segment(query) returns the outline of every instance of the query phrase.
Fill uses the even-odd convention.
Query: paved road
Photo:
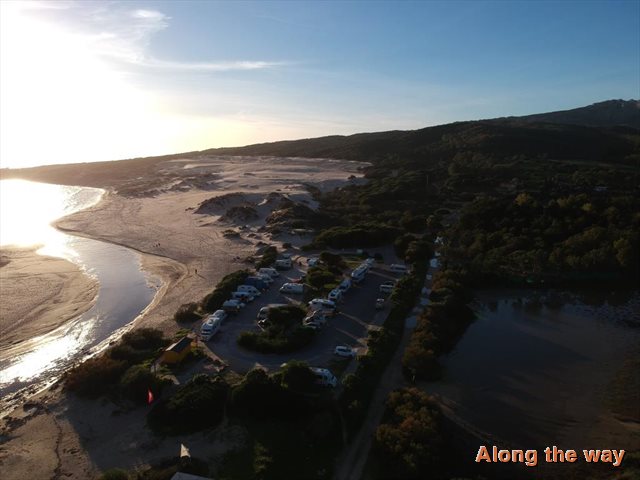
[[[380,284],[397,276],[388,271],[385,265],[376,265],[370,270],[365,279],[360,285],[354,285],[344,296],[343,300],[339,305],[339,314],[329,320],[323,329],[318,332],[312,344],[301,351],[288,354],[261,354],[241,348],[237,343],[237,337],[243,331],[260,331],[255,321],[260,308],[268,304],[279,303],[299,303],[302,299],[302,295],[281,294],[278,290],[282,284],[299,277],[306,268],[296,265],[293,269],[281,272],[268,291],[262,294],[236,315],[229,316],[215,337],[206,344],[209,349],[237,372],[245,372],[257,366],[261,366],[269,370],[278,369],[281,364],[292,359],[304,361],[313,366],[326,366],[334,356],[333,351],[336,345],[345,344],[356,348],[359,353],[364,353],[369,328],[381,325],[388,312],[388,308],[379,311],[375,310],[375,300],[381,296],[378,289]],[[354,369],[357,361],[353,360],[348,368]]]

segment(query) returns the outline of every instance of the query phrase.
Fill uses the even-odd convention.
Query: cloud
[[[288,62],[250,59],[228,60],[204,59],[200,61],[182,61],[178,59],[169,59],[157,58],[149,53],[154,36],[160,32],[170,28],[171,17],[157,9],[139,8],[132,9],[116,4],[111,4],[84,2],[65,2],[55,3],[33,2],[33,7],[37,8],[41,5],[44,10],[50,5],[66,11],[51,15],[57,24],[66,25],[67,30],[71,32],[96,55],[109,62],[117,62],[119,70],[136,69],[157,69],[187,72],[206,72],[255,71],[286,66]]]

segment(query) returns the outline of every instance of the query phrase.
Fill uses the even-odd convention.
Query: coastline
[[[0,252],[2,262],[0,268],[0,287],[3,301],[0,306],[0,351],[4,356],[9,353],[13,355],[20,353],[20,342],[51,332],[68,321],[90,309],[95,303],[99,287],[98,281],[71,262],[63,259],[36,254],[36,248],[3,248]]]

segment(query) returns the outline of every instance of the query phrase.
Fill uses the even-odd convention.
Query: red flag
[[[148,396],[147,401],[148,399],[148,404],[150,404],[154,401],[154,397],[152,392],[149,388],[148,390]]]

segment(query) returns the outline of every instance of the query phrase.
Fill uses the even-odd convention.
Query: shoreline
[[[3,247],[0,252],[3,261],[0,270],[0,282],[2,287],[3,301],[0,310],[0,352],[3,356],[20,354],[20,346],[30,339],[50,333],[74,318],[86,312],[95,304],[99,289],[99,281],[72,262],[65,259],[37,254],[35,248]]]

